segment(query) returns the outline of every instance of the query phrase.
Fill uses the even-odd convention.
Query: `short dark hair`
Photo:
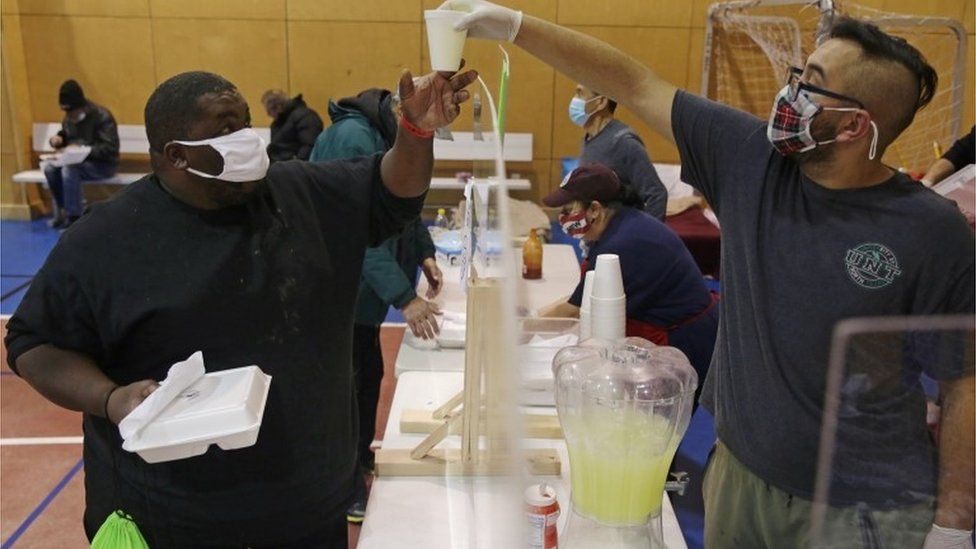
[[[918,91],[914,105],[895,122],[896,133],[903,131],[912,121],[916,112],[932,101],[938,84],[938,74],[926,60],[920,51],[903,38],[887,34],[874,24],[842,15],[834,20],[829,31],[829,37],[839,39],[852,41],[859,45],[866,58],[898,63],[905,68],[917,79]]]
[[[161,152],[166,144],[172,140],[187,140],[191,125],[198,115],[197,100],[203,95],[235,90],[236,86],[224,78],[216,74],[203,71],[192,71],[178,74],[168,79],[158,86],[148,99],[144,112],[146,131],[151,150]]]
[[[605,205],[611,209],[618,210],[624,207],[634,208],[640,210],[644,209],[644,202],[637,190],[628,177],[617,174],[620,181],[620,192],[617,199]]]
[[[612,99],[604,94],[593,90],[596,98],[601,96],[606,97],[608,103],[607,105],[607,109],[609,113],[613,114],[617,107],[617,102]]]

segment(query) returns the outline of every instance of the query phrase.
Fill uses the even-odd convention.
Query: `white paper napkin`
[[[184,361],[171,365],[166,378],[162,381],[157,389],[119,423],[119,430],[123,439],[127,440],[135,435],[162,412],[182,391],[201,378],[206,373],[202,351],[197,351]]]

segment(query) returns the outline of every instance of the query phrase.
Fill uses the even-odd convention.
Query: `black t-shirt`
[[[776,153],[766,137],[766,121],[735,109],[679,90],[672,105],[672,128],[681,158],[682,180],[699,189],[718,215],[722,228],[722,280],[721,323],[712,362],[702,393],[702,405],[714,414],[718,437],[749,470],[767,482],[799,497],[812,500],[832,332],[838,321],[858,317],[954,314],[972,314],[976,306],[973,286],[975,258],[973,233],[954,204],[900,173],[878,185],[852,189],[828,189],[804,176],[797,163]],[[920,368],[938,380],[952,380],[972,372],[972,364],[954,361],[903,364],[886,358],[896,350],[890,349],[848,363],[843,398],[864,413],[842,415],[838,424],[829,498],[832,505],[843,506],[865,502],[878,508],[929,501],[936,488],[936,454],[925,425],[925,396],[918,381]],[[874,392],[857,387],[858,374],[870,371]]]
[[[9,324],[6,342],[11,367],[22,353],[44,343],[88,354],[115,383],[124,384],[148,378],[163,379],[170,365],[202,349],[208,372],[255,364],[273,377],[258,440],[255,446],[230,452],[211,447],[204,456],[151,465],[122,449],[118,429],[101,418],[84,415],[87,520],[103,521],[109,510],[120,507],[142,515],[135,518],[151,530],[216,543],[281,543],[331,519],[351,493],[357,439],[351,358],[353,315],[365,248],[399,232],[404,224],[418,215],[425,198],[399,199],[387,191],[380,178],[380,154],[345,162],[328,163],[282,162],[270,167],[267,191],[244,206],[214,211],[196,210],[170,196],[152,174],[131,185],[112,200],[96,205],[59,240]],[[113,458],[117,463],[120,485],[112,484]],[[179,545],[160,535],[158,545]]]

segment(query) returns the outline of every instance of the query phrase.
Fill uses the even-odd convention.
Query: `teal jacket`
[[[416,297],[415,289],[417,269],[425,259],[434,257],[435,251],[429,231],[419,218],[404,228],[403,234],[385,241],[378,246],[366,249],[358,295],[358,303],[355,323],[363,325],[378,326],[384,321],[390,305],[400,309]],[[329,101],[329,115],[333,123],[318,136],[310,157],[310,161],[328,161],[385,152],[388,148],[382,135],[365,115],[347,100],[342,100],[339,104]]]

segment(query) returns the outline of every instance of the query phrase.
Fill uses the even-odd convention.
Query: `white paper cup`
[[[617,319],[626,319],[626,310],[623,308],[610,307],[604,308],[601,307],[589,312],[589,317],[593,323],[598,320],[608,319],[612,320]]]
[[[460,67],[467,31],[455,31],[453,27],[460,19],[469,14],[467,12],[446,10],[425,10],[424,14],[426,24],[427,38],[432,69],[436,71],[457,71]]]
[[[595,305],[606,306],[612,305],[617,306],[625,306],[626,302],[626,296],[622,295],[618,297],[607,298],[591,296],[589,302],[590,306],[589,309],[592,310]]]
[[[624,295],[624,289],[619,258],[616,254],[602,254],[597,257],[595,271],[595,275],[592,292],[592,297],[597,298],[618,298]]]
[[[614,341],[625,337],[626,333],[626,326],[625,317],[621,317],[612,319],[605,319],[594,317],[591,320],[591,337],[596,338]]]
[[[612,340],[616,340],[624,337],[626,330],[626,297],[622,296],[618,298],[601,298],[593,296],[590,300],[590,309],[587,313],[589,320],[591,337]]]
[[[581,305],[581,310],[589,311],[591,306],[591,301],[593,281],[596,273],[592,270],[590,270],[585,273]]]
[[[582,309],[580,310],[579,327],[579,341],[583,341],[589,339],[591,336],[591,318],[588,310]]]

